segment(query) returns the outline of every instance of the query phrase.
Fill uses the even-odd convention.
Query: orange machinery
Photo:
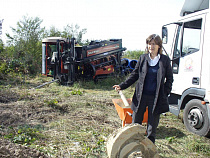
[[[132,122],[132,116],[131,116],[133,112],[131,109],[131,106],[125,106],[123,99],[112,99],[112,100],[114,104],[116,109],[119,116],[122,121],[122,125],[124,128],[125,124],[131,124]],[[148,110],[147,108],[144,114],[144,117],[142,123],[147,123],[148,119]],[[131,105],[132,99],[130,98],[128,99],[127,100],[128,104]]]

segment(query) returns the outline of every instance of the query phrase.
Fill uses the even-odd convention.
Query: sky
[[[94,40],[122,39],[122,45],[128,49],[126,50],[144,50],[146,45],[145,40],[149,35],[154,33],[161,35],[161,31],[162,25],[175,21],[179,18],[180,12],[185,0],[0,0],[0,20],[4,19],[2,25],[2,33],[1,37],[5,44],[6,42],[6,38],[5,33],[12,33],[11,27],[17,28],[17,22],[23,19],[23,16],[38,17],[43,20],[41,26],[49,30],[52,25],[61,30],[66,26],[71,24],[80,26],[80,29],[87,28],[87,33],[83,36],[83,40]]]

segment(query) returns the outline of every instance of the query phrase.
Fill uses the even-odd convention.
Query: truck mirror
[[[163,26],[162,29],[162,38],[163,44],[167,44],[168,40],[168,32],[167,27]]]

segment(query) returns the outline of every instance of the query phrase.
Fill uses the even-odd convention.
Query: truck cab
[[[210,25],[209,4],[209,0],[186,0],[181,11],[179,20],[175,22],[163,25],[162,30],[162,35],[163,45],[167,53],[170,58],[173,71],[174,80],[172,90],[169,99],[170,108],[170,112],[178,116],[183,109],[183,120],[186,127],[189,131],[202,136],[210,137],[210,103],[209,105],[210,97],[210,61],[209,63],[210,55],[209,49],[210,45]]]

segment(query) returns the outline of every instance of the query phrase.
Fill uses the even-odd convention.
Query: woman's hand
[[[115,88],[116,91],[122,90],[121,89],[119,85],[114,85],[113,88]]]

